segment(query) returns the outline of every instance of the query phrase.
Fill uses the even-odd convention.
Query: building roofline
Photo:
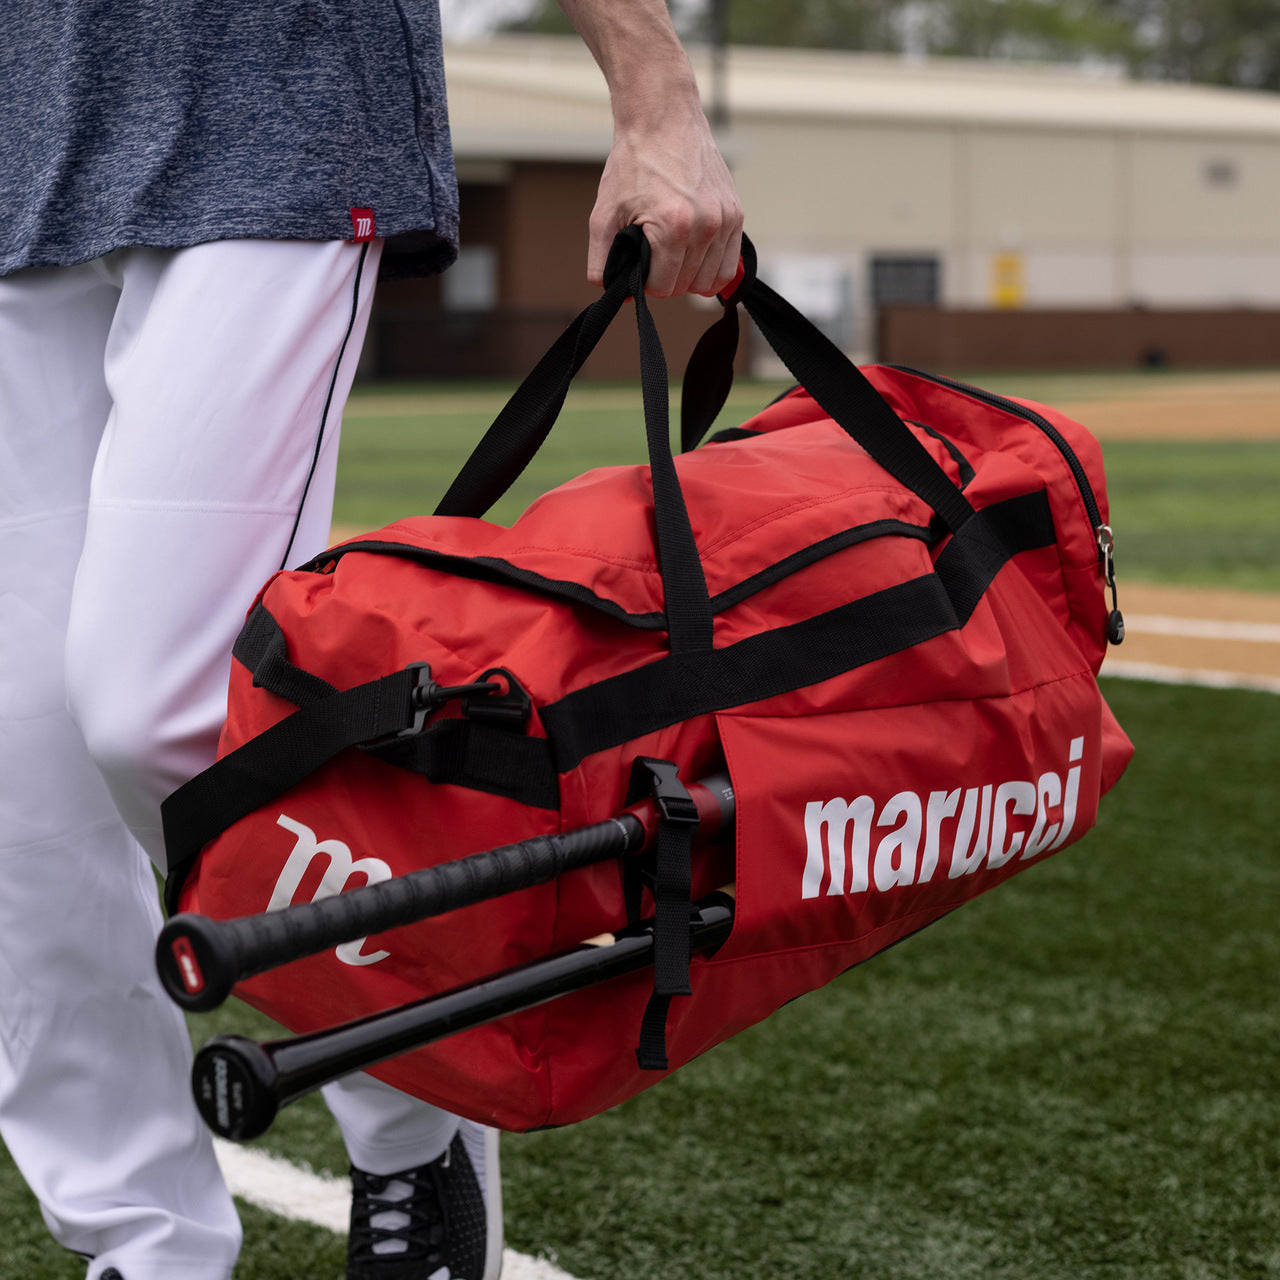
[[[945,59],[914,60],[819,50],[769,49],[733,46],[728,57],[727,86],[730,113],[735,123],[794,120],[956,125],[1200,137],[1233,140],[1280,138],[1280,93],[1126,79],[1111,68]],[[502,153],[602,160],[607,153],[611,129],[606,85],[584,45],[575,38],[508,36],[446,47],[446,65],[457,149],[467,154],[502,145]],[[690,54],[704,91],[709,87],[709,51],[695,45]],[[504,104],[518,98],[525,127],[513,126]]]

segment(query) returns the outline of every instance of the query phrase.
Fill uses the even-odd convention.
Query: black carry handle
[[[519,387],[468,460],[436,511],[444,515],[482,515],[523,471],[546,438],[564,402],[570,382],[629,295],[636,296],[646,416],[664,582],[671,600],[669,577],[704,581],[691,536],[684,541],[676,527],[689,525],[681,494],[669,459],[665,362],[642,294],[650,250],[640,228],[632,226],[617,235],[605,271],[605,293],[580,314]],[[693,448],[724,405],[731,386],[738,339],[737,305],[742,305],[781,360],[821,407],[889,473],[923,499],[953,533],[974,513],[969,501],[861,371],[805,316],[758,278],[755,247],[744,233],[740,279],[720,296],[726,314],[702,336],[686,369],[682,399],[682,448]],[[675,592],[681,614],[702,614],[701,593],[695,586]],[[691,626],[704,639],[710,627],[709,612]],[[659,365],[663,393],[660,406],[649,389],[658,382]]]
[[[481,1025],[642,968],[653,962],[654,921],[648,920],[612,935],[440,994],[326,1030],[262,1044],[239,1036],[217,1036],[200,1050],[193,1065],[192,1086],[196,1104],[207,1125],[219,1136],[245,1142],[267,1131],[279,1109],[331,1081],[467,1029]],[[731,893],[722,891],[696,903],[689,923],[692,950],[706,950],[723,944],[732,929],[734,911]]]
[[[604,293],[577,316],[518,387],[467,460],[436,509],[435,515],[480,517],[509,489],[538,451],[556,421],[573,379],[634,289],[637,270],[642,288],[650,264],[650,247],[638,225],[620,232],[612,245],[604,271]]]
[[[188,1011],[206,1012],[222,1004],[237,981],[341,944],[553,880],[564,872],[642,850],[658,836],[658,816],[652,801],[645,800],[614,818],[573,831],[535,837],[316,901],[261,914],[219,921],[192,912],[175,915],[165,924],[156,945],[156,967],[162,983],[173,1000]],[[698,807],[698,835],[705,839],[733,826],[733,791],[727,775],[713,775],[689,787]]]
[[[482,516],[524,470],[548,434],[562,406],[571,381],[629,295],[634,299],[638,330],[645,427],[654,499],[657,557],[663,584],[670,649],[673,654],[704,652],[712,649],[713,625],[709,595],[672,456],[669,432],[669,388],[665,355],[643,291],[651,253],[641,228],[631,225],[616,236],[605,267],[605,293],[579,315],[517,389],[463,467],[436,510],[438,516]]]
[[[682,441],[685,448],[693,448],[722,408],[732,383],[738,331],[735,310],[740,302],[778,356],[817,403],[888,472],[929,505],[953,533],[975,513],[967,498],[861,371],[811,321],[756,276],[756,251],[744,234],[740,281],[720,295],[726,314],[701,338],[686,368],[682,404]]]

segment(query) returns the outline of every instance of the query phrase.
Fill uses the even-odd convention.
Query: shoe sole
[[[500,1170],[498,1130],[463,1119],[460,1129],[460,1136],[479,1180],[485,1197],[487,1230],[484,1280],[499,1280],[502,1271],[504,1240],[502,1193]]]

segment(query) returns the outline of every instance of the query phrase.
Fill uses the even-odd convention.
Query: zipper
[[[1067,441],[1047,419],[1023,405],[991,392],[939,375],[922,371],[909,366],[893,364],[885,366],[942,385],[1021,417],[1037,426],[1059,450],[1070,467],[1085,505],[1091,525],[1099,542],[1099,562],[1105,563],[1106,552],[1102,542],[1104,526],[1096,499],[1083,466]]]
[[[1085,469],[1067,441],[1057,429],[1043,416],[1019,403],[999,395],[947,377],[899,364],[889,364],[884,367],[930,381],[1020,417],[1034,425],[1046,435],[1059,451],[1070,468],[1085,506],[1098,549],[1098,560],[1111,593],[1113,606],[1108,626],[1109,637],[1112,643],[1120,643],[1124,635],[1123,620],[1118,609],[1114,555],[1114,536],[1112,528],[1104,523]]]

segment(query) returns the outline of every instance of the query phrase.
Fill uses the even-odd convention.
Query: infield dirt
[[[1202,381],[1185,381],[1167,389],[1135,387],[1129,394],[1057,405],[1063,412],[1086,425],[1099,439],[1240,440],[1280,439],[1280,373],[1209,377]]]
[[[1125,643],[1108,655],[1119,661],[1179,669],[1280,678],[1280,595],[1120,581],[1120,605],[1128,626]],[[1180,379],[1175,388],[1134,388],[1121,395],[1061,404],[1062,411],[1087,426],[1105,445],[1108,440],[1280,440],[1280,374],[1267,372],[1207,376],[1201,381]]]

